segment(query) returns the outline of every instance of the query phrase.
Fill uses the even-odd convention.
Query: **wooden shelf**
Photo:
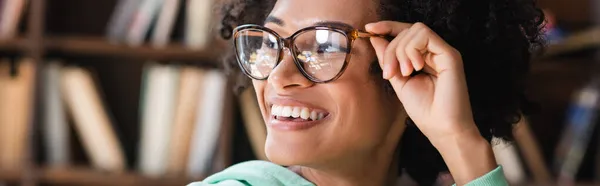
[[[26,39],[21,37],[17,37],[19,38],[1,39],[0,40],[0,50],[9,51],[25,51],[27,48],[28,44]]]
[[[47,51],[52,52],[60,52],[68,54],[93,55],[105,56],[126,57],[146,59],[150,60],[169,61],[185,60],[186,61],[204,61],[218,63],[219,53],[219,46],[215,47],[210,47],[205,50],[195,50],[189,49],[179,44],[174,44],[161,48],[156,48],[146,45],[133,47],[122,44],[113,44],[104,38],[100,37],[48,37],[44,41]]]
[[[118,185],[185,185],[192,182],[184,178],[150,178],[131,173],[110,173],[102,172],[88,168],[83,168],[72,167],[68,168],[46,168],[41,170],[39,177],[40,182],[44,183],[53,184],[83,185],[99,185],[97,186],[105,185],[107,186]]]
[[[599,47],[600,45],[600,27],[596,27],[598,28],[593,28],[573,34],[563,39],[560,43],[552,44],[548,45],[545,52],[541,57],[546,58],[555,56],[576,51],[592,48]]]
[[[183,177],[168,177],[152,178],[146,177],[133,173],[109,173],[83,167],[66,167],[64,168],[42,168],[35,172],[37,178],[37,182],[46,184],[65,185],[84,185],[107,186],[119,185],[134,186],[138,186],[155,185],[159,186],[174,185],[186,185],[193,182]],[[20,182],[22,177],[20,171],[0,171],[0,181]]]

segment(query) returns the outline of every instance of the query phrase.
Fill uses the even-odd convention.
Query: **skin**
[[[390,42],[380,38],[358,39],[353,44],[351,60],[343,75],[333,82],[322,84],[313,83],[304,77],[295,66],[291,55],[287,51],[284,58],[265,81],[253,81],[262,114],[266,122],[268,134],[265,149],[268,158],[274,163],[285,165],[308,180],[318,185],[393,185],[397,176],[397,147],[405,126],[405,117],[410,117],[441,154],[457,184],[462,186],[496,168],[496,163],[489,143],[480,136],[473,119],[468,96],[461,55],[421,22],[413,24],[386,21],[378,22],[377,2],[368,0],[305,0],[301,1],[279,0],[269,16],[281,19],[280,23],[268,22],[264,25],[286,38],[296,31],[322,21],[337,21],[378,34],[383,34],[396,37]],[[303,106],[325,110],[329,115],[313,127],[302,130],[286,130],[276,127],[277,123],[270,114],[271,104]],[[384,72],[382,77],[374,77],[368,67],[377,58]],[[382,87],[384,80],[391,83],[396,95],[387,94]],[[407,77],[414,69],[426,72],[414,77]]]

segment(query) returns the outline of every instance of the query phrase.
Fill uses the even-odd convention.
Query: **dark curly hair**
[[[512,141],[512,126],[521,119],[521,114],[527,114],[529,105],[524,95],[525,89],[525,79],[528,72],[530,59],[537,49],[543,49],[542,29],[544,21],[544,14],[536,5],[536,0],[381,0],[379,11],[380,19],[412,23],[421,22],[427,25],[447,42],[459,51],[462,55],[474,119],[483,137],[490,141],[493,136]],[[400,168],[404,170],[421,185],[432,185],[440,172],[449,171],[441,156],[424,135],[407,119],[409,126],[401,139],[400,148]],[[275,0],[230,0],[220,9],[223,13],[221,35],[228,40],[234,26],[248,23],[261,24],[274,5]],[[225,60],[225,68],[238,77],[241,82],[248,82],[247,78],[238,72],[234,55],[229,55]],[[374,73],[382,73],[376,62],[372,65]]]

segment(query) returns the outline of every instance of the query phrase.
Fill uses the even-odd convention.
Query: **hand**
[[[366,31],[377,34],[388,35],[396,37],[390,42],[376,37],[371,37],[371,42],[376,52],[380,65],[383,70],[383,77],[389,80],[399,99],[402,103],[407,113],[417,126],[433,143],[438,139],[442,140],[445,138],[463,134],[477,129],[473,119],[466,84],[462,60],[460,53],[424,24],[420,23],[412,24],[388,21],[383,21],[366,25]],[[408,76],[415,70],[423,72],[413,77]]]
[[[389,80],[396,94],[403,105],[407,113],[421,131],[439,151],[458,185],[462,185],[485,174],[497,166],[489,143],[480,135],[473,119],[467,88],[462,59],[460,53],[424,24],[420,23],[412,24],[388,21],[367,24],[366,31],[377,34],[395,36],[391,43],[382,38],[372,37],[371,42],[376,52],[385,79]],[[423,72],[415,76],[409,76],[414,70]]]

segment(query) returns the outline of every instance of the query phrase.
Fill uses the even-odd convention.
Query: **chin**
[[[316,141],[315,138],[309,137],[303,139],[298,136],[291,136],[284,134],[275,134],[277,132],[268,134],[265,147],[265,152],[268,159],[272,162],[277,164],[286,166],[295,165],[305,165],[314,163],[319,157],[317,147],[319,145],[312,143]]]

